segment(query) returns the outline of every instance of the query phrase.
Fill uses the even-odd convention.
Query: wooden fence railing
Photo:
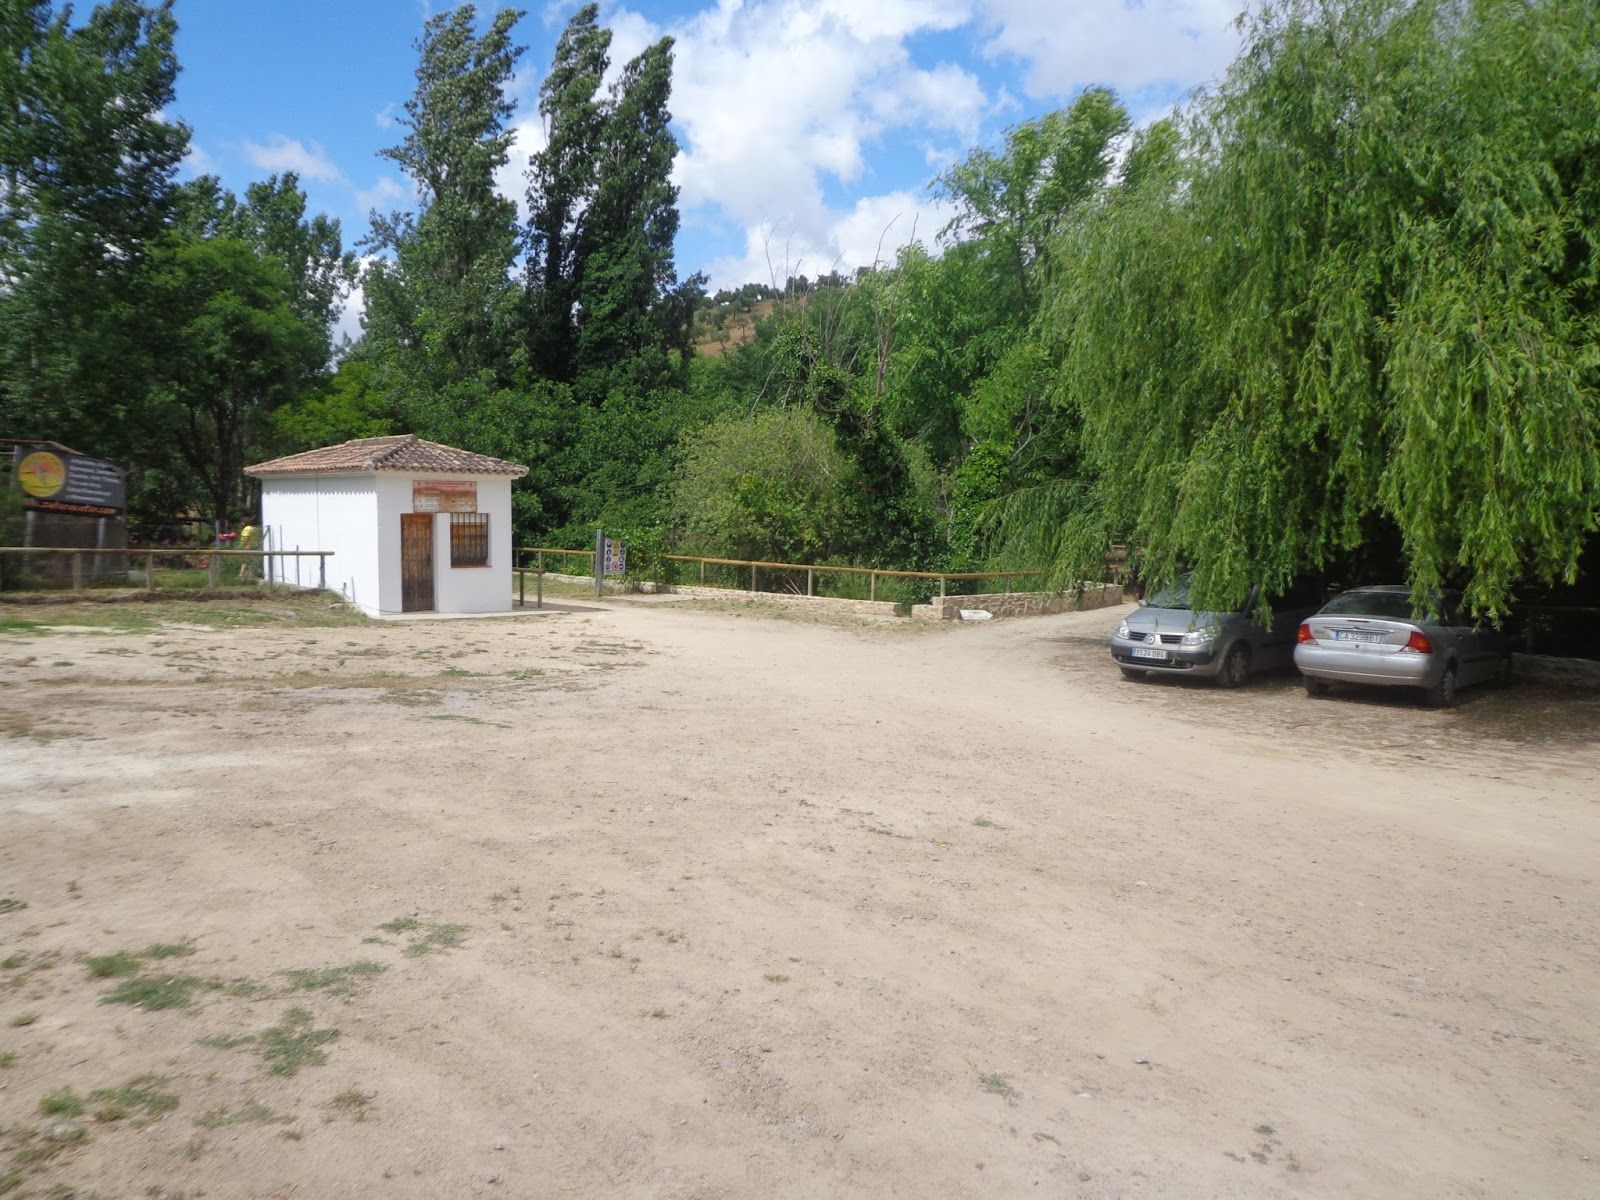
[[[222,559],[247,559],[318,558],[318,588],[326,588],[326,560],[335,552],[320,550],[264,550],[182,549],[160,550],[134,548],[0,547],[0,572],[7,558],[22,557],[25,571],[28,558],[42,556],[52,557],[71,556],[71,587],[76,592],[84,588],[84,558],[100,560],[92,566],[96,575],[107,573],[104,563],[122,561],[122,572],[132,574],[134,560],[143,560],[145,590],[155,591],[155,564],[158,559],[181,558],[189,562],[199,559],[206,560],[210,586],[219,586]],[[263,560],[263,574],[269,587],[279,582]]]
[[[699,565],[699,585],[707,586],[706,569],[708,565],[750,570],[750,592],[758,591],[759,571],[779,572],[796,575],[806,572],[806,595],[816,595],[816,577],[829,574],[868,576],[869,599],[876,599],[878,579],[939,580],[941,600],[946,597],[950,581],[986,579],[1002,579],[1009,593],[1012,580],[1042,577],[1046,572],[1034,570],[955,572],[918,571],[821,564],[802,564],[760,560],[745,560],[705,556],[667,554],[662,556],[665,561]],[[538,571],[544,572],[544,556],[575,557],[588,560],[588,573],[592,574],[594,551],[546,547],[518,547],[514,554],[535,556]]]

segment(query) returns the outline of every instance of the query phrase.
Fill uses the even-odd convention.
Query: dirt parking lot
[[[1237,692],[1120,678],[1104,646],[1123,609],[965,626],[811,621],[740,607],[610,601],[510,619],[379,624],[280,599],[229,610],[200,604],[0,610],[0,1195],[126,1198],[751,1197],[1384,1197],[1579,1198],[1600,1195],[1599,698],[1524,684],[1444,712],[1369,693],[1313,702],[1286,676]]]

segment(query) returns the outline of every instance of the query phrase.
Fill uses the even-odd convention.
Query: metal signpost
[[[608,576],[622,577],[626,570],[626,547],[622,542],[605,537],[602,529],[597,529],[596,534],[594,561],[595,591],[597,600],[603,595],[603,579]]]

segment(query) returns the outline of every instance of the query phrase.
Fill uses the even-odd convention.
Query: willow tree
[[[1237,603],[1253,583],[1282,584],[1295,574],[1392,543],[1417,591],[1459,582],[1474,612],[1499,616],[1526,581],[1571,581],[1600,517],[1600,29],[1580,0],[1353,0],[1339,5],[1292,1],[1263,8],[1246,26],[1246,47],[1220,88],[1196,101],[1168,153],[1150,138],[1109,199],[1064,233],[1050,315],[1062,362],[1058,400],[1074,414],[1083,446],[1080,474],[1015,496],[998,514],[1012,550],[1049,555],[1064,575],[1087,571],[1112,539],[1137,545],[1152,576],[1193,565],[1202,602]]]

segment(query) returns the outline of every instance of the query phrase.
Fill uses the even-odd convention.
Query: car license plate
[[[1133,657],[1144,659],[1166,660],[1168,657],[1167,651],[1156,648],[1147,648],[1137,647],[1132,650]]]
[[[1382,641],[1384,635],[1374,632],[1346,630],[1334,630],[1333,635],[1335,640],[1368,643],[1378,643]]]

